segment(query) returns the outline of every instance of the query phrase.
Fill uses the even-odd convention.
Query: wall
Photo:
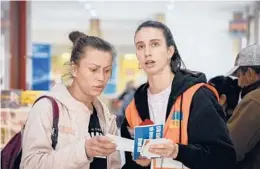
[[[260,29],[260,10],[258,13],[259,18],[258,19],[258,26],[259,24],[258,28]],[[260,32],[259,30],[258,37],[258,44],[260,44]]]
[[[209,4],[209,2],[189,2],[188,4],[184,2],[177,2],[174,6],[173,11],[168,11],[166,14],[166,22],[172,31],[178,48],[182,58],[187,68],[194,70],[205,72],[208,78],[216,75],[225,74],[231,69],[234,63],[235,55],[233,51],[233,41],[228,32],[228,28],[229,20],[232,19],[232,11],[226,10],[217,9],[211,6],[216,3]]]
[[[11,55],[10,54],[10,17],[10,2],[6,1],[5,2],[1,2],[1,33],[0,52],[1,50],[0,65],[1,69],[0,74],[0,88],[1,90],[10,88],[9,87],[9,83],[10,77],[8,76],[10,68],[9,64]]]

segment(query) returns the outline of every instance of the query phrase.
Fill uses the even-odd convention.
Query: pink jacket
[[[24,130],[22,144],[23,149],[20,169],[89,169],[89,165],[93,159],[88,159],[85,153],[85,140],[90,137],[88,131],[88,127],[90,116],[90,111],[84,104],[74,99],[63,84],[58,84],[53,87],[51,91],[45,94],[55,98],[59,106],[59,125],[58,142],[55,150],[54,151],[51,145],[52,115],[52,108],[51,103],[48,99],[43,99],[36,103],[29,114],[27,122]],[[106,106],[98,99],[93,103],[97,111],[101,127],[104,133],[117,134],[116,117],[111,114]],[[107,158],[108,164],[108,169],[119,169],[121,165],[120,162],[120,153],[117,151]]]

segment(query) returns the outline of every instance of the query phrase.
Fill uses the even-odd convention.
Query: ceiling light
[[[171,4],[167,6],[167,9],[170,11],[172,11],[174,6],[172,5],[174,4]]]
[[[91,4],[87,3],[86,4],[85,2],[84,7],[86,10],[90,10],[91,8]]]
[[[86,0],[78,0],[78,1],[83,3],[88,1]]]
[[[96,16],[97,18],[97,14],[96,10],[92,9],[88,12],[90,12],[90,16],[95,18]]]

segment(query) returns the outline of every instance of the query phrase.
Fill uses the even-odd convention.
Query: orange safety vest
[[[172,108],[170,113],[164,126],[164,138],[171,139],[173,142],[178,143],[185,145],[189,144],[188,143],[188,132],[187,134],[188,123],[190,111],[190,107],[192,100],[193,96],[200,87],[204,86],[208,88],[213,91],[217,98],[218,100],[219,98],[218,94],[215,88],[205,83],[199,83],[197,84],[192,86],[185,91],[182,95],[177,98]],[[132,101],[129,105],[126,110],[126,118],[130,127],[133,128],[136,126],[138,126],[142,123],[142,119],[140,117],[135,105],[135,101],[133,99]],[[176,168],[157,166],[156,163],[158,163],[156,159],[154,159],[152,163],[153,169],[178,169]]]

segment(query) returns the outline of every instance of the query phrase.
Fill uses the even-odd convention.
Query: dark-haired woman
[[[111,114],[108,109],[97,97],[101,94],[111,75],[113,56],[114,58],[114,49],[111,44],[97,37],[91,36],[87,36],[80,32],[76,31],[69,34],[69,37],[73,44],[70,61],[70,71],[68,74],[71,80],[68,85],[60,84],[56,84],[49,93],[43,94],[54,98],[58,105],[59,109],[58,138],[58,142],[55,151],[52,147],[51,135],[52,131],[52,106],[50,101],[44,98],[38,101],[33,107],[30,113],[24,130],[22,144],[23,149],[22,154],[22,158],[20,168],[25,169],[94,169],[98,168],[107,169],[116,169],[120,168],[120,159],[119,152],[117,152],[115,144],[111,143],[111,140],[104,135],[109,134],[117,134],[117,129],[115,116]]]
[[[219,96],[219,102],[220,104],[223,108],[226,114],[226,121],[228,121],[230,117],[231,117],[234,110],[238,103],[241,89],[238,85],[238,79],[233,79],[230,77],[221,76],[217,76],[211,79],[210,79],[208,83],[213,86],[215,87],[218,92]]]
[[[157,21],[146,21],[137,28],[134,39],[139,66],[146,72],[149,81],[138,88],[132,101],[126,109],[126,117],[121,127],[121,137],[132,138],[134,127],[145,124],[152,121],[155,124],[164,124],[163,137],[169,140],[163,144],[150,145],[149,151],[158,155],[162,158],[151,159],[153,160],[143,158],[133,161],[131,153],[126,152],[126,163],[122,169],[147,169],[151,167],[153,169],[179,169],[187,167],[193,169],[232,169],[235,163],[236,159],[235,151],[229,137],[226,125],[224,119],[224,113],[222,108],[218,103],[218,96],[217,92],[212,86],[208,85],[204,74],[181,69],[181,65],[182,61],[171,32],[167,26]]]

